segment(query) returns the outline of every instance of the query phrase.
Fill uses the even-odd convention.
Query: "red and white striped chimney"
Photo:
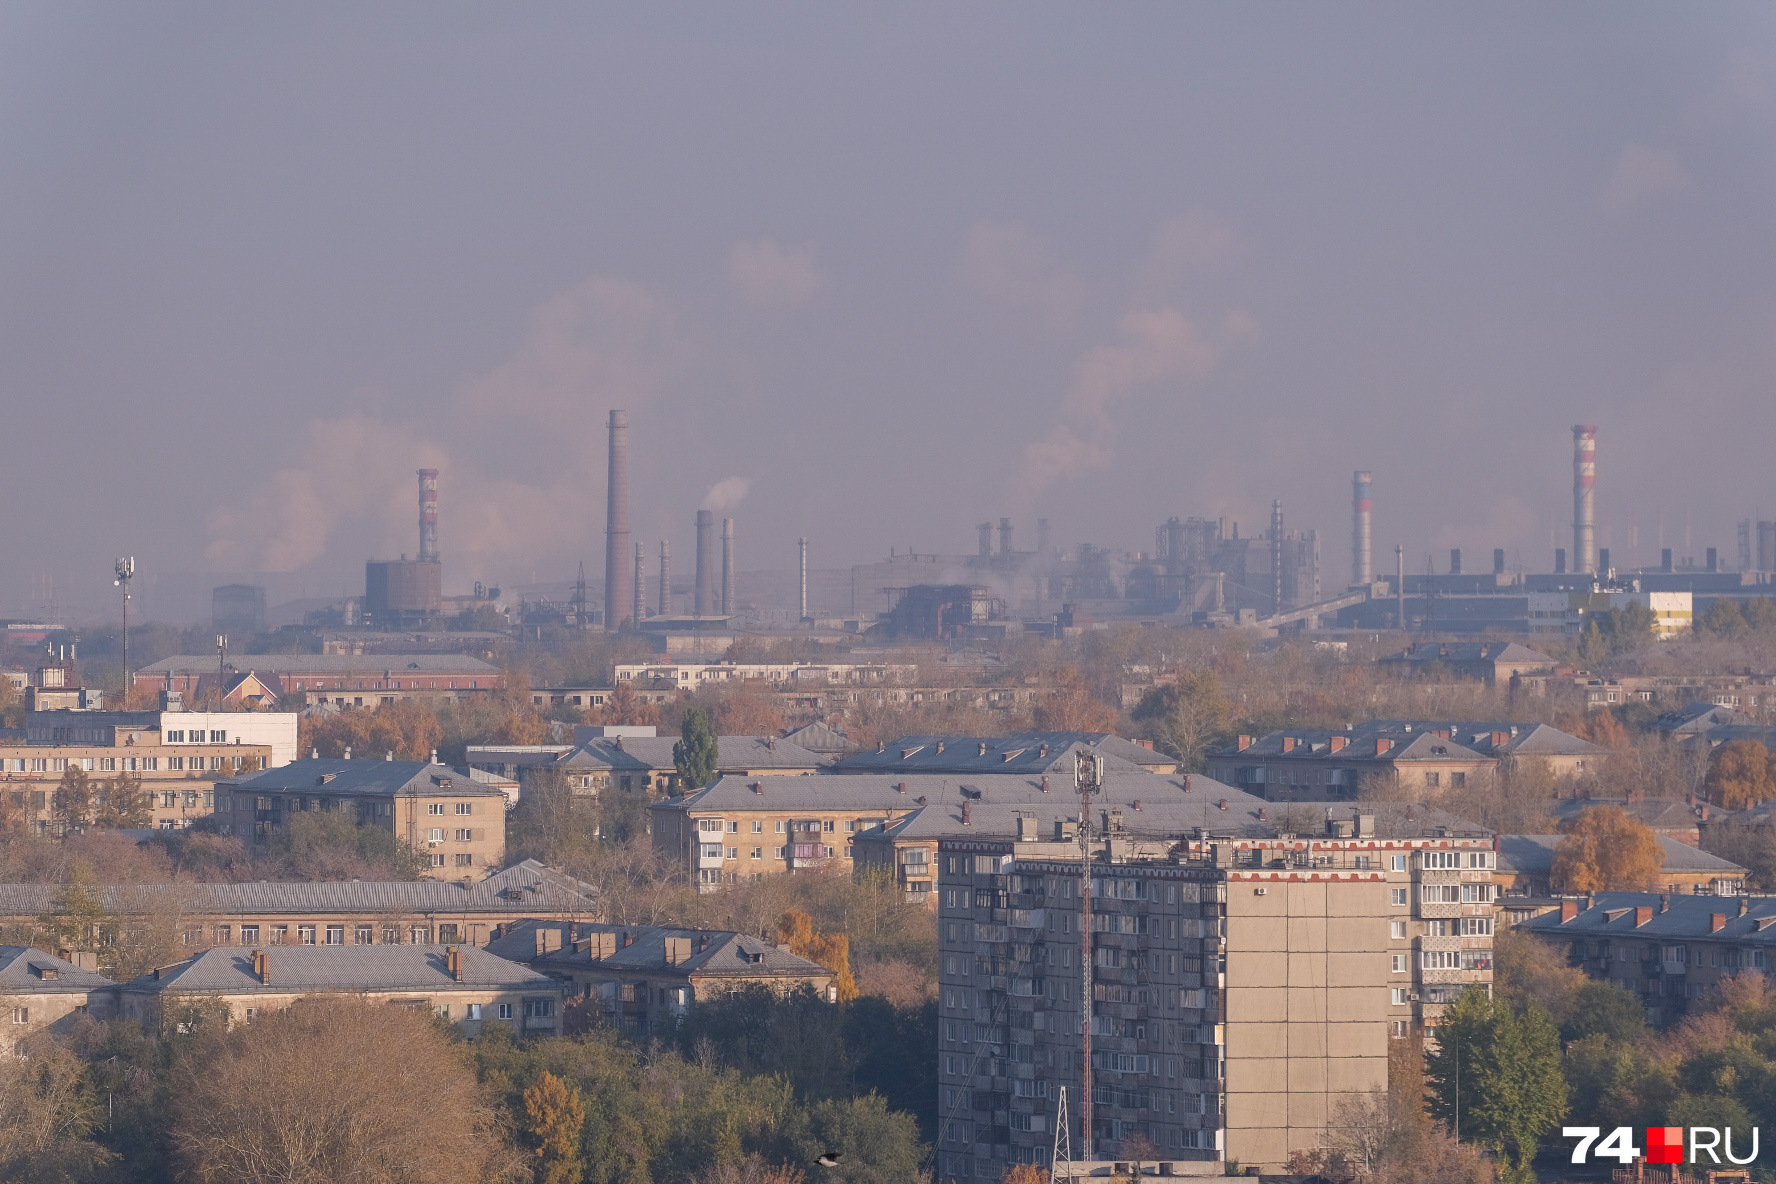
[[[417,469],[419,498],[419,523],[420,531],[418,560],[424,562],[435,562],[439,560],[437,545],[437,486],[438,470],[434,469]]]
[[[1575,425],[1573,429],[1574,443],[1574,469],[1573,572],[1593,574],[1598,566],[1595,539],[1594,487],[1596,470],[1595,457],[1595,425]]]

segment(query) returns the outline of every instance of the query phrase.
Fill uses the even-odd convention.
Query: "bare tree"
[[[309,1184],[419,1184],[493,1181],[507,1176],[520,1162],[500,1133],[467,1063],[427,1012],[356,999],[307,998],[226,1035],[218,1055],[187,1070],[173,1127],[173,1143],[187,1178],[202,1184],[288,1184],[299,1181]]]

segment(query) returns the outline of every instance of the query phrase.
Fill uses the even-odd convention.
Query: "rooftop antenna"
[[[1062,1085],[1059,1089],[1051,1157],[1051,1179],[1054,1184],[1062,1184],[1073,1180],[1070,1124],[1068,1114],[1066,1086]]]
[[[1095,1159],[1093,1127],[1092,1005],[1093,967],[1092,883],[1090,841],[1092,795],[1102,793],[1103,757],[1082,747],[1075,752],[1075,783],[1079,796],[1080,810],[1077,831],[1081,860],[1080,886],[1081,908],[1080,942],[1081,946],[1082,1087],[1080,1098],[1083,1150],[1087,1159]]]
[[[122,557],[117,560],[114,569],[115,574],[114,585],[122,588],[122,649],[124,693],[127,706],[127,698],[132,682],[128,653],[128,606],[130,598],[129,585],[135,573],[135,562],[133,557]]]

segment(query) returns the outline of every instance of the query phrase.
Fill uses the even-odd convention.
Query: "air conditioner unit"
[[[1256,887],[1254,890],[1254,895],[1261,896],[1267,895],[1268,890],[1267,887]]]

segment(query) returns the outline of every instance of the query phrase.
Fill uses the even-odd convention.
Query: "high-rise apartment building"
[[[1059,1087],[1067,1087],[1075,1159],[1116,1159],[1139,1135],[1176,1174],[1221,1174],[1221,1161],[1280,1166],[1294,1149],[1320,1145],[1342,1099],[1386,1088],[1389,1039],[1433,1032],[1441,1009],[1469,984],[1491,982],[1493,834],[1425,806],[1295,806],[1249,815],[1210,803],[1100,812],[1092,844],[1092,1133],[1082,1138],[1081,869],[1074,812],[1049,806],[1018,812],[999,833],[987,817],[978,836],[944,839],[937,855],[941,956],[939,1181],[997,1180],[1011,1163],[1050,1164]]]

